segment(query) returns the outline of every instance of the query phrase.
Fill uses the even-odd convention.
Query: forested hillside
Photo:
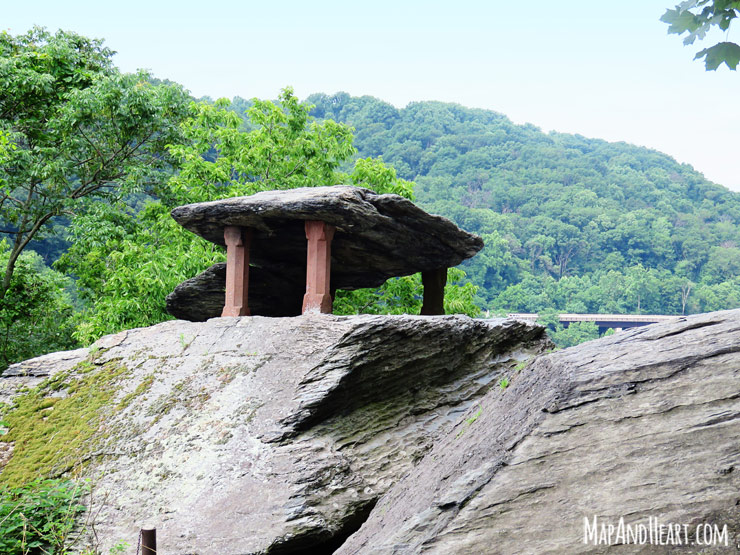
[[[437,102],[415,102],[400,110],[371,96],[355,97],[341,92],[332,96],[316,94],[309,97],[314,116],[353,125],[358,156],[381,156],[405,179],[416,181],[416,200],[427,209],[449,217],[461,226],[485,237],[485,250],[463,266],[472,282],[480,286],[478,302],[489,310],[679,314],[740,307],[740,195],[710,182],[688,165],[680,164],[665,154],[623,143],[610,143],[577,135],[546,133],[531,125],[516,125],[500,113]]]
[[[516,125],[499,113],[437,102],[415,102],[400,110],[376,98],[315,94],[302,103],[287,87],[276,100],[193,100],[180,85],[145,74],[123,74],[111,63],[112,52],[99,41],[62,31],[52,33],[36,27],[24,35],[0,35],[0,366],[45,352],[87,344],[104,334],[167,320],[164,298],[177,284],[223,259],[224,251],[180,228],[168,214],[173,206],[276,189],[346,183],[413,198],[430,212],[445,215],[467,230],[480,234],[487,245],[479,255],[447,275],[446,310],[466,314],[537,311],[551,324],[556,312],[589,312],[678,314],[740,307],[740,195],[707,181],[690,167],[652,150],[565,134],[545,134],[532,125]],[[418,275],[394,279],[377,290],[338,292],[334,304],[336,313],[415,313],[420,307],[421,281]],[[559,345],[568,345],[596,335],[595,325],[552,327]]]

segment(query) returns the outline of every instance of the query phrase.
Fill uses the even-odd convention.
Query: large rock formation
[[[687,553],[727,553],[740,547],[740,310],[687,317],[624,332],[573,348],[530,358],[548,346],[540,328],[523,322],[473,320],[463,317],[335,317],[217,319],[201,324],[173,322],[104,338],[94,349],[44,357],[13,367],[8,382],[30,386],[54,368],[63,368],[41,385],[46,397],[20,396],[21,415],[37,415],[30,439],[12,433],[19,420],[6,415],[15,449],[0,477],[4,481],[26,469],[52,474],[82,468],[93,479],[95,528],[105,547],[133,537],[144,522],[157,525],[161,551],[174,554],[247,553],[492,553],[667,552],[654,536],[661,524],[681,527],[670,539],[695,543],[675,548]],[[97,422],[87,442],[70,452],[60,418],[74,406],[87,422]],[[643,544],[608,548],[626,539],[617,535],[621,517],[635,535],[651,529]],[[35,443],[57,453],[52,460],[31,461]],[[706,524],[716,544],[707,546],[695,544],[708,538]],[[505,389],[496,385],[504,375],[512,383]],[[84,407],[97,406],[97,421]]]
[[[219,318],[204,323],[170,322],[102,338],[93,348],[42,357],[11,367],[3,389],[8,400],[10,385],[39,386],[43,394],[16,397],[22,409],[8,416],[10,445],[15,447],[0,476],[0,481],[19,481],[30,473],[52,475],[81,472],[93,481],[91,514],[104,552],[121,540],[134,541],[144,523],[157,526],[159,547],[166,553],[331,553],[367,517],[378,498],[421,460],[437,435],[454,427],[461,414],[525,360],[549,345],[540,326],[511,320],[476,320],[459,316],[306,316],[291,318]]]
[[[307,258],[305,221],[318,220],[336,227],[331,246],[331,288],[348,290],[379,286],[389,278],[452,267],[475,255],[484,246],[481,238],[462,230],[446,218],[429,214],[405,198],[391,194],[378,194],[367,189],[349,186],[333,186],[262,192],[249,196],[181,206],[172,211],[173,218],[183,226],[210,241],[224,246],[224,226],[237,226],[251,229],[249,294],[251,314],[269,316],[297,315],[301,313],[303,295],[306,291],[306,262]],[[216,265],[181,284],[167,297],[167,310],[176,317],[193,321],[201,321],[221,315],[224,302],[225,270],[222,265]]]
[[[224,306],[226,278],[226,263],[217,263],[200,274],[181,283],[166,298],[166,308],[169,313],[179,319],[197,322],[220,316]],[[295,271],[272,272],[266,269],[252,266],[250,270],[250,308],[253,315],[276,317],[295,316],[299,314],[305,290],[305,272]]]
[[[503,395],[493,391],[468,411],[411,472],[381,499],[362,528],[346,542],[337,553],[572,553],[605,551],[607,537],[610,544],[624,543],[626,524],[635,532],[653,525],[644,545],[628,545],[616,552],[667,552],[657,544],[655,523],[681,525],[678,537],[671,529],[671,537],[691,544],[677,549],[691,553],[738,552],[740,544],[740,310],[681,318],[674,322],[643,327],[541,357],[517,374]],[[696,542],[719,537],[719,542],[705,547]],[[621,516],[625,525],[621,538],[617,535]],[[727,546],[720,533],[727,524]],[[662,529],[662,541],[668,541],[667,528]],[[591,535],[595,524],[597,548]]]
[[[392,194],[379,194],[364,188],[349,186],[333,186],[262,192],[249,196],[181,206],[172,210],[172,217],[186,228],[214,243],[224,245],[224,226],[248,227],[254,231],[249,256],[251,264],[276,271],[286,268],[304,269],[306,261],[306,238],[304,223],[308,220],[319,220],[336,227],[332,245],[332,285],[340,290],[379,286],[390,277],[455,266],[476,254],[483,246],[482,238],[462,230],[446,218],[429,214],[405,198]]]

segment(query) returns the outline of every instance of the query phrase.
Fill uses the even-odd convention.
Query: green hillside
[[[164,298],[176,285],[224,259],[224,251],[184,230],[169,217],[173,206],[277,189],[345,183],[415,198],[423,207],[481,235],[487,247],[459,270],[448,273],[446,311],[473,315],[511,311],[540,312],[559,345],[570,345],[597,334],[594,324],[557,328],[556,312],[658,313],[677,314],[740,307],[740,196],[704,179],[699,173],[661,153],[634,146],[558,133],[545,134],[532,125],[516,125],[499,113],[437,102],[415,102],[402,109],[371,97],[315,94],[302,104],[289,87],[275,101],[242,99],[194,102],[180,85],[145,74],[125,74],[115,67],[103,42],[62,31],[51,33],[37,27],[24,35],[0,34],[0,268],[0,367],[45,352],[87,344],[103,335],[167,320]],[[418,274],[391,280],[378,290],[338,291],[333,308],[340,314],[418,312],[422,287]]]
[[[416,200],[428,210],[449,217],[459,225],[484,237],[487,248],[464,266],[470,280],[481,287],[478,302],[490,310],[643,313],[677,314],[740,307],[740,195],[706,180],[698,171],[659,152],[631,145],[558,133],[544,133],[533,125],[516,125],[500,113],[438,102],[415,102],[400,110],[371,96],[315,94],[307,98],[317,119],[331,119],[354,126],[359,156],[381,156],[398,171],[399,176],[416,182]]]

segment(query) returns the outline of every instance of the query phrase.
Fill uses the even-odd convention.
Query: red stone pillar
[[[303,302],[303,313],[315,311],[326,313],[332,313],[332,299],[330,286],[331,260],[331,242],[336,228],[322,221],[305,221],[306,236],[308,241],[307,255],[306,290]]]
[[[423,297],[423,303],[420,314],[423,315],[441,315],[445,314],[444,307],[444,290],[447,279],[447,268],[438,268],[440,269],[422,272],[422,282],[424,290]]]
[[[252,234],[251,229],[237,226],[226,226],[223,231],[227,249],[226,285],[225,304],[221,315],[232,317],[250,315],[248,304],[249,262],[249,251]]]

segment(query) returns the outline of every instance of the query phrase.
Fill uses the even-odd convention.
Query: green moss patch
[[[109,406],[117,390],[116,384],[128,373],[128,369],[118,361],[110,361],[98,366],[90,360],[85,360],[69,373],[63,373],[16,398],[12,409],[6,413],[3,419],[8,430],[7,434],[0,436],[0,442],[14,442],[13,456],[0,473],[0,483],[18,486],[39,478],[57,477],[88,462],[93,454],[100,436],[98,430],[105,408]],[[66,396],[58,395],[61,391],[66,392]]]
[[[148,374],[143,380],[137,387],[134,391],[128,394],[119,402],[117,406],[118,410],[122,410],[128,407],[134,399],[148,391],[152,384],[154,380],[154,374]]]

